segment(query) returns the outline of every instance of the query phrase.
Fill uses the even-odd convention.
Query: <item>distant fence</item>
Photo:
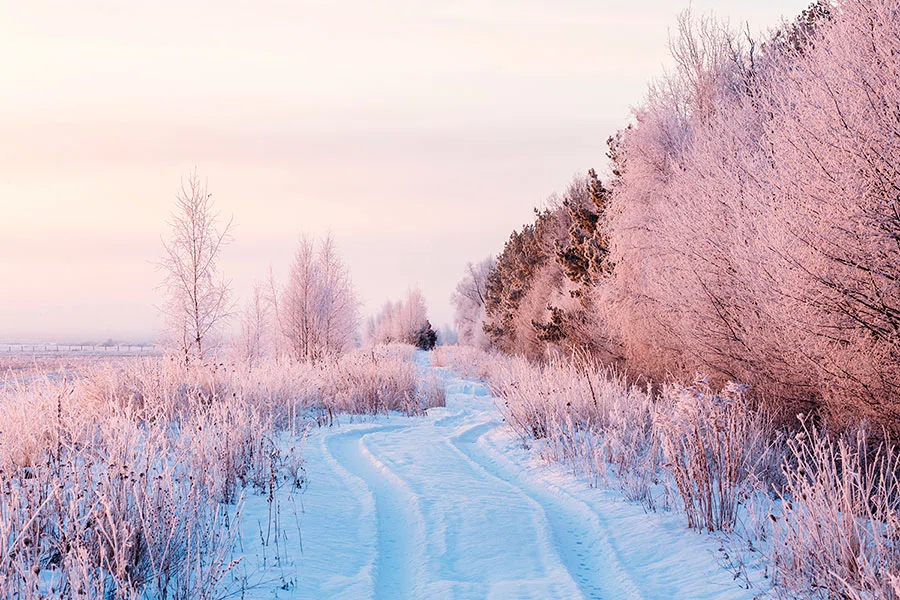
[[[0,353],[32,355],[75,354],[106,355],[155,355],[161,353],[156,345],[136,344],[66,344],[38,343],[36,344],[0,344]]]

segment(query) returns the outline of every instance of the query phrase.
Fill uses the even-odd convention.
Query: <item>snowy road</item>
[[[280,552],[293,557],[275,569],[267,562],[272,580],[247,591],[247,597],[271,598],[420,599],[549,598],[658,599],[751,599],[752,593],[738,588],[729,574],[716,564],[714,539],[684,530],[677,514],[647,514],[638,506],[623,501],[615,492],[591,489],[561,469],[543,465],[512,438],[484,385],[447,375],[448,407],[430,410],[427,418],[394,417],[314,431],[305,446],[310,486],[296,501],[303,548],[300,553],[294,544]]]

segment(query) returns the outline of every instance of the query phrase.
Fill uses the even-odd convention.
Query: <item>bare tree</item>
[[[429,345],[425,343],[425,337],[432,333],[436,336],[430,323],[427,318],[427,308],[424,296],[419,289],[410,289],[404,301],[386,303],[378,315],[369,320],[367,335],[369,344],[381,344],[397,342],[415,345],[428,349],[433,346],[433,341]]]
[[[318,292],[317,288],[318,268],[314,250],[314,240],[304,236],[300,240],[293,264],[290,269],[281,305],[281,323],[282,332],[289,345],[291,355],[300,362],[310,362],[313,358],[313,337],[315,329],[315,316]]]
[[[348,271],[338,255],[330,235],[323,242],[317,252],[314,239],[302,237],[277,311],[282,334],[287,343],[291,357],[302,362],[312,362],[326,357],[339,355],[352,345],[359,325],[358,309],[359,303],[353,290]]]
[[[270,330],[269,337],[271,341],[271,351],[277,363],[283,357],[290,353],[286,347],[285,329],[283,326],[283,314],[280,297],[282,293],[274,276],[271,265],[270,265],[265,283],[265,299],[267,304],[271,309],[274,325]]]
[[[266,332],[269,322],[271,303],[262,284],[258,282],[254,286],[252,295],[248,303],[245,307],[241,319],[241,326],[238,350],[241,358],[251,367],[258,363],[267,352],[267,339]]]
[[[218,225],[219,217],[206,186],[195,171],[181,185],[170,220],[171,238],[167,241],[163,240],[164,254],[159,266],[165,271],[164,283],[168,296],[164,309],[170,342],[177,351],[183,355],[186,364],[202,360],[209,349],[208,339],[229,315],[230,285],[217,273],[217,265],[223,246],[230,241],[231,219],[220,229]]]
[[[451,302],[455,309],[455,322],[459,337],[459,344],[485,348],[489,347],[489,341],[483,331],[483,324],[486,316],[485,311],[486,283],[488,275],[497,262],[493,257],[489,257],[476,264],[468,263],[463,279],[459,281],[451,297]]]
[[[359,302],[354,293],[348,270],[338,254],[332,237],[328,235],[323,241],[318,252],[318,260],[321,279],[320,284],[319,327],[320,333],[319,340],[320,352],[333,357],[342,353],[353,343],[359,328]]]

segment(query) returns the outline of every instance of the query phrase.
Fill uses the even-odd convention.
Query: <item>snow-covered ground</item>
[[[430,409],[426,418],[391,416],[312,431],[304,447],[309,481],[305,491],[280,490],[275,504],[260,495],[247,498],[242,543],[244,560],[236,572],[247,578],[241,598],[333,598],[356,599],[526,598],[681,599],[707,600],[751,598],[717,562],[718,539],[686,530],[678,514],[645,512],[639,505],[626,502],[616,491],[592,488],[563,469],[543,463],[511,435],[485,385],[441,371],[447,387],[447,408]],[[279,511],[270,519],[270,506]]]

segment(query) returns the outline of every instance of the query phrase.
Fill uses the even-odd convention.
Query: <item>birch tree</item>
[[[320,290],[318,311],[319,347],[320,353],[330,356],[340,355],[354,342],[360,325],[359,312],[359,302],[354,292],[348,269],[338,253],[332,237],[328,235],[323,241],[318,252],[318,260],[320,275],[319,286]]]
[[[251,296],[242,313],[240,327],[240,336],[238,340],[239,357],[252,367],[259,363],[259,362],[267,352],[266,333],[270,321],[271,301],[266,295],[266,291],[261,283],[257,282],[254,286]]]
[[[486,316],[485,312],[486,284],[488,275],[497,263],[493,257],[489,257],[476,264],[468,263],[463,279],[459,281],[454,292],[451,297],[451,303],[454,307],[454,318],[459,337],[458,344],[473,346],[486,349],[490,344],[483,330],[484,321]]]
[[[314,251],[314,241],[306,237],[301,237],[283,294],[281,306],[281,326],[283,335],[288,344],[292,357],[301,362],[309,362],[313,360],[313,339],[315,328],[315,310],[318,302],[316,281],[319,276]]]
[[[427,317],[427,308],[424,296],[419,289],[411,289],[404,300],[386,303],[377,316],[369,320],[367,336],[370,344],[407,343],[425,350],[430,350],[436,343],[437,335]]]
[[[313,362],[329,356],[338,356],[353,344],[359,325],[359,303],[354,292],[348,271],[338,254],[331,236],[325,238],[318,250],[313,239],[302,236],[277,310],[283,338],[286,342],[291,356],[301,362]]]
[[[182,355],[186,364],[201,362],[210,350],[210,339],[229,314],[230,284],[218,274],[218,263],[222,249],[231,239],[232,220],[219,227],[220,214],[216,211],[206,184],[195,171],[182,182],[170,220],[171,237],[163,242],[164,253],[160,265],[165,272],[164,287],[168,295],[164,307],[168,337],[171,348]]]

